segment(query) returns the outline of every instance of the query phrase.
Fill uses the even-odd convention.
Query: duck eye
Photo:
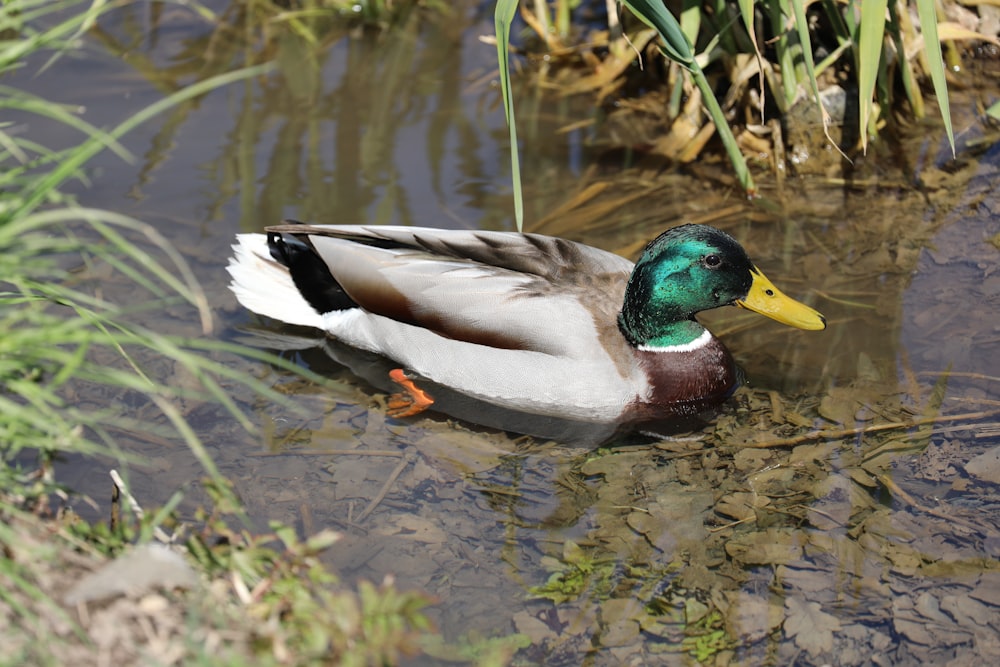
[[[720,256],[716,254],[709,254],[702,259],[703,263],[706,267],[711,268],[716,268],[721,265],[722,261]]]

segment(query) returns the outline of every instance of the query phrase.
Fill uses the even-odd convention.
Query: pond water
[[[258,521],[283,520],[307,533],[332,526],[345,534],[327,557],[347,580],[385,578],[438,596],[432,613],[447,639],[459,643],[520,633],[531,643],[520,655],[528,663],[563,664],[989,664],[1000,654],[1000,477],[995,464],[1000,445],[1000,146],[975,114],[976,102],[996,99],[995,79],[991,91],[972,85],[956,94],[955,121],[963,142],[957,160],[946,154],[941,129],[929,122],[909,130],[910,138],[857,159],[850,180],[820,176],[787,180],[781,190],[762,174],[763,199],[747,203],[732,190],[722,163],[678,169],[611,147],[586,101],[519,88],[528,227],[635,257],[645,241],[677,223],[706,222],[731,232],[782,290],[824,311],[831,326],[823,333],[800,332],[738,309],[715,311],[702,318],[727,344],[751,380],[710,423],[668,441],[620,442],[599,450],[492,431],[430,412],[405,421],[386,417],[385,394],[317,348],[286,351],[285,355],[331,379],[323,388],[256,361],[232,357],[231,364],[294,397],[311,418],[262,402],[234,382],[229,389],[262,430],[249,435],[215,406],[191,403],[183,409]],[[142,5],[110,15],[83,40],[83,49],[37,75],[30,69],[4,82],[83,109],[86,121],[108,128],[170,91],[255,59],[273,61],[274,69],[171,110],[124,138],[134,163],[104,154],[90,164],[88,186],[74,186],[82,202],[149,221],[182,250],[206,290],[216,315],[214,337],[259,341],[261,333],[303,336],[258,320],[236,305],[224,270],[233,236],[290,218],[317,222],[398,224],[509,230],[513,228],[505,129],[494,86],[495,48],[478,40],[492,31],[492,7],[462,2],[445,18],[413,12],[384,32],[324,24],[314,46],[273,24],[270,39],[255,38],[239,16],[244,3],[207,2],[221,21],[206,22],[181,5]],[[141,434],[123,434],[119,443],[150,460],[131,472],[132,492],[152,504],[186,485],[194,504],[201,470],[184,446]],[[105,495],[104,470],[74,462],[58,472],[60,480],[99,499]],[[201,335],[192,310],[176,306],[146,317],[145,324],[173,333]],[[129,304],[129,284],[99,267],[79,279],[99,284],[106,297]],[[56,146],[75,140],[66,130],[30,127]],[[559,129],[590,119],[596,124],[564,132]]]

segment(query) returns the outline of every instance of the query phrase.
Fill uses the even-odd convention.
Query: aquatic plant
[[[674,139],[657,144],[668,158],[688,162],[698,154],[714,130],[718,134],[743,190],[752,196],[756,189],[743,152],[751,153],[732,132],[730,115],[747,119],[744,124],[767,128],[771,119],[785,120],[793,106],[808,96],[830,142],[831,116],[820,90],[830,81],[855,90],[858,112],[854,132],[844,134],[850,141],[836,147],[847,156],[855,150],[854,137],[861,152],[901,102],[892,95],[895,81],[902,83],[909,115],[920,118],[925,112],[918,78],[929,77],[953,151],[954,145],[941,40],[988,38],[947,23],[940,27],[933,0],[916,0],[912,4],[919,21],[919,32],[905,2],[824,2],[810,5],[802,0],[685,2],[667,4],[659,0],[625,0],[621,2],[640,23],[620,21],[614,3],[607,3],[607,30],[582,36],[585,27],[571,24],[574,11],[598,11],[590,4],[560,0],[554,3],[498,0],[495,11],[498,57],[505,112],[510,130],[515,211],[519,229],[522,223],[521,189],[509,65],[510,32],[519,6],[522,19],[551,53],[550,63],[583,52],[594,69],[593,81],[578,89],[592,89],[601,100],[618,87],[630,61],[649,57],[654,48],[644,27],[652,28],[656,36],[655,49],[671,64],[661,85],[670,89],[668,114]],[[764,135],[780,132],[780,125],[771,124]],[[703,105],[711,124],[699,119]],[[719,89],[726,90],[724,104],[718,100]],[[959,58],[949,42],[951,59]],[[681,102],[686,96],[690,101],[682,111]],[[781,146],[780,137],[773,137],[774,145]]]

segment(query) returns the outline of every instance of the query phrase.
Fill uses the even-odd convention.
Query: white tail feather
[[[230,288],[242,306],[253,312],[290,324],[323,329],[323,319],[300,294],[286,268],[271,258],[264,234],[238,234],[234,252],[227,269],[232,278]]]

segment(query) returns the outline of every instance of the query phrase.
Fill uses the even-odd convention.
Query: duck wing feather
[[[570,357],[594,356],[596,343],[608,350],[622,344],[616,321],[633,263],[617,255],[572,241],[542,235],[387,226],[352,226],[287,224],[267,228],[268,233],[289,233],[311,245],[349,298],[368,312],[426,329],[448,338],[502,349],[529,350]]]

